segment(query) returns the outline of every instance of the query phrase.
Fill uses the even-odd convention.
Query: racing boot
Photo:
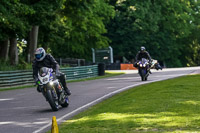
[[[67,95],[71,95],[71,92],[68,88],[66,83],[66,79],[64,74],[62,73],[59,74],[61,75],[57,78],[61,80],[60,81]]]
[[[71,95],[71,91],[69,90],[67,86],[65,86],[64,89],[67,95]]]
[[[152,74],[151,70],[149,70],[149,73]]]

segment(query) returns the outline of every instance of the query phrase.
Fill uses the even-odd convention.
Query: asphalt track
[[[200,73],[200,67],[193,67],[189,68],[165,69],[161,71],[152,70],[152,74],[149,76],[148,81],[142,81],[136,71],[132,70],[124,71],[126,74],[118,76],[102,79],[88,81],[82,82],[69,83],[68,85],[73,94],[70,97],[70,105],[66,108],[60,108],[60,110],[56,112],[53,112],[48,104],[42,94],[37,92],[35,88],[30,88],[0,92],[0,133],[44,133],[51,129],[51,125],[52,117],[56,116],[58,124],[70,118],[78,113],[99,102],[114,95],[115,94],[139,85],[177,77],[185,75],[190,74]]]

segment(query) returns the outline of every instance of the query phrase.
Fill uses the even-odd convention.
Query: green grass
[[[152,83],[136,87],[116,95],[92,107],[86,111],[81,113],[69,120],[59,126],[59,133],[130,133],[145,132],[149,133],[153,132],[160,133],[167,133],[171,132],[176,133],[200,132],[200,75],[194,75],[190,76],[186,76],[174,79]]]
[[[26,85],[24,86],[20,86],[14,87],[4,88],[0,88],[0,91],[5,91],[12,90],[21,89],[34,87],[34,85]]]

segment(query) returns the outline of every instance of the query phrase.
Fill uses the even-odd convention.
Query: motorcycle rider
[[[67,95],[71,95],[71,91],[68,88],[66,82],[65,74],[60,72],[59,69],[60,68],[58,64],[52,55],[48,54],[46,54],[45,50],[42,48],[37,48],[35,52],[35,58],[33,62],[32,69],[33,67],[33,77],[37,85],[38,77],[38,70],[39,72],[40,68],[45,67],[51,68],[55,71],[56,75],[56,76],[60,81],[65,90],[65,93],[66,91]],[[38,92],[41,92],[40,87],[39,89],[39,85],[37,88]]]
[[[138,67],[137,63],[143,58],[150,60],[149,61],[150,66],[149,64],[150,67],[151,65],[151,63],[152,59],[150,55],[146,50],[144,46],[141,46],[140,50],[137,54],[135,60],[136,60],[134,64],[134,67]],[[150,69],[149,72],[151,73]]]

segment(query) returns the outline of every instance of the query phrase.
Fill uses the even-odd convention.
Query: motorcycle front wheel
[[[141,74],[140,73],[141,79],[142,81],[146,81],[147,80],[146,73],[147,71],[144,69],[142,69],[140,70]]]
[[[47,90],[47,95],[46,96],[49,103],[53,111],[58,111],[59,107],[58,102],[54,97],[52,94],[52,90]]]

